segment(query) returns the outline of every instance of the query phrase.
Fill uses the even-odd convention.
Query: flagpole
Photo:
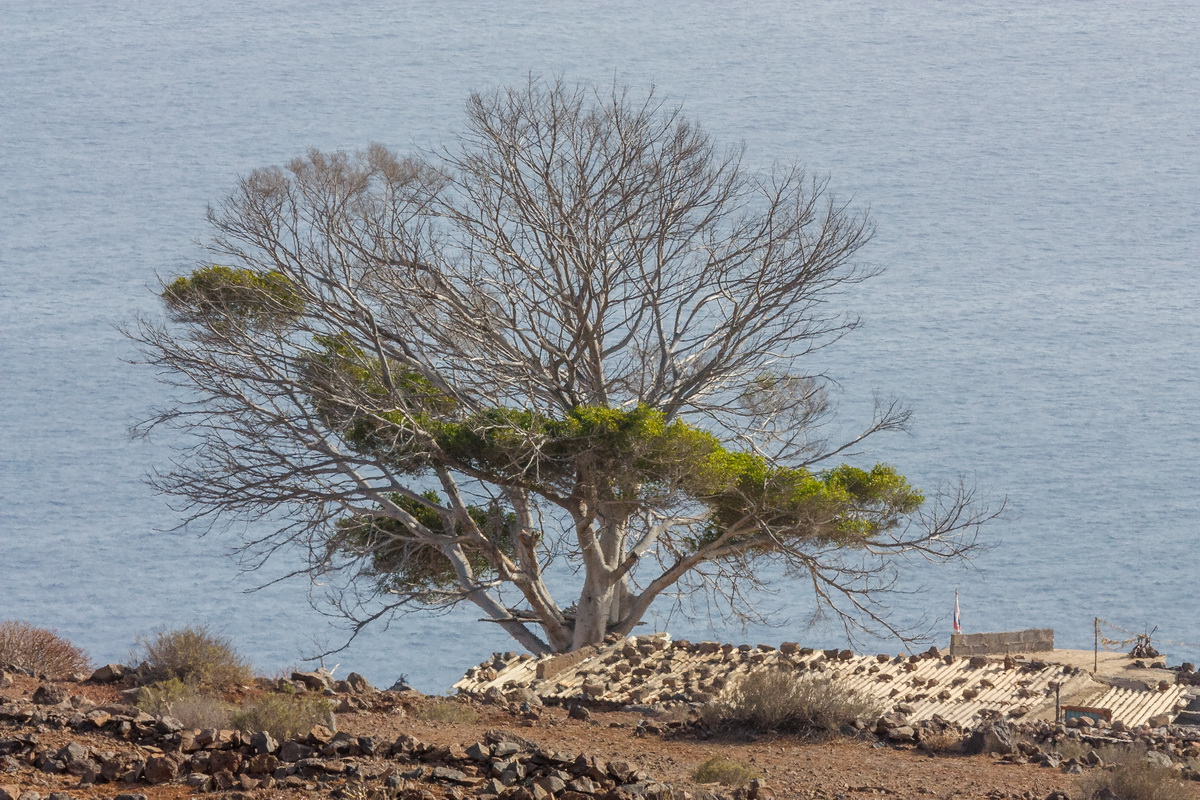
[[[960,634],[962,633],[960,609],[959,604],[959,591],[956,587],[955,594],[954,610],[952,624],[953,633]]]

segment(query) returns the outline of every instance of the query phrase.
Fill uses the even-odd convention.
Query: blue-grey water
[[[141,478],[171,455],[163,442],[131,442],[125,429],[164,395],[151,373],[122,363],[134,353],[114,326],[154,307],[154,277],[188,270],[200,255],[204,210],[249,169],[290,159],[308,148],[354,148],[376,140],[400,150],[434,146],[458,129],[467,92],[544,73],[575,81],[653,83],[725,142],[745,141],[752,162],[797,158],[873,213],[879,232],[867,255],[887,273],[844,298],[867,324],[827,354],[827,369],[841,382],[845,423],[865,420],[872,391],[905,398],[918,412],[914,434],[877,441],[868,457],[892,462],[923,487],[965,472],[993,497],[1009,497],[1009,514],[987,532],[996,546],[967,569],[914,567],[905,585],[925,590],[895,600],[900,621],[929,616],[942,643],[956,586],[967,631],[1053,626],[1061,646],[1090,647],[1095,616],[1174,642],[1200,642],[1198,512],[1200,377],[1200,6],[1190,0],[1019,2],[516,2],[319,2],[252,0],[187,3],[0,0],[0,615],[57,628],[101,662],[125,658],[137,635],[200,621],[227,635],[264,671],[273,673],[338,640],[296,582],[245,595],[264,575],[245,577],[224,555],[233,538],[160,532],[177,519]],[[444,689],[469,665],[510,643],[467,611],[446,617],[406,617],[331,660],[385,685],[403,673],[427,691]],[[812,601],[797,587],[760,600],[782,628],[672,618],[676,635],[756,641],[839,642],[835,630],[803,627]],[[1200,646],[1162,644],[1173,660],[1200,657]]]

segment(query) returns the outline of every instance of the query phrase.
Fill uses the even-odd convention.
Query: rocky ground
[[[337,702],[336,732],[323,725],[290,742],[232,731],[186,731],[176,720],[139,713],[120,682],[42,680],[34,676],[8,673],[0,678],[0,800],[64,800],[81,797],[168,800],[199,794],[232,799],[333,797],[345,800],[436,800],[473,797],[575,800],[598,798],[830,798],[1043,798],[1077,796],[1075,776],[1099,760],[1093,749],[1112,738],[1113,732],[1043,729],[991,731],[975,744],[994,752],[971,756],[926,751],[937,739],[932,728],[912,729],[900,716],[863,730],[857,738],[814,744],[776,735],[751,741],[719,739],[693,724],[682,710],[609,711],[544,707],[519,696],[489,703],[467,699],[448,716],[444,700],[404,691],[377,691],[361,683],[328,682],[320,675],[295,681],[332,694]],[[739,788],[696,784],[691,777],[699,765],[718,754],[745,763],[758,772],[758,782]],[[1162,758],[1188,776],[1197,743],[1184,732],[1162,729],[1127,733],[1163,752]],[[1057,734],[1073,740],[1078,758],[1062,759],[1053,753],[1047,737]],[[942,731],[941,749],[959,732]]]

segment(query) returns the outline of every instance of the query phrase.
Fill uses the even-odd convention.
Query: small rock
[[[64,689],[43,684],[39,686],[32,696],[32,703],[39,705],[59,705],[63,703],[67,700],[67,693]]]
[[[553,796],[563,791],[566,787],[566,783],[561,779],[553,775],[549,775],[532,781],[532,786],[541,789],[548,794]]]
[[[117,664],[109,664],[99,668],[92,673],[89,680],[94,683],[110,683],[119,681],[123,679],[127,673],[127,669],[123,665]]]
[[[586,707],[578,704],[571,706],[568,715],[571,719],[583,721],[587,721],[591,719],[591,713]]]
[[[279,742],[266,732],[257,732],[252,735],[250,739],[250,744],[258,754],[268,754],[277,752],[280,747]]]
[[[420,694],[407,682],[407,677],[402,675],[386,690],[390,692],[407,693],[413,693]]]
[[[447,767],[435,767],[432,772],[432,777],[437,780],[466,785],[474,783],[474,779],[470,778],[463,772],[459,770]]]
[[[313,726],[308,733],[308,739],[310,743],[317,745],[324,745],[332,741],[334,734],[328,727],[319,724]]]
[[[212,778],[206,774],[195,772],[187,775],[185,779],[185,784],[198,792],[202,793],[211,791],[213,784]]]

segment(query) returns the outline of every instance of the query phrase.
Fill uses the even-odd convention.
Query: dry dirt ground
[[[690,779],[697,766],[717,754],[753,765],[767,788],[758,797],[854,800],[861,798],[1026,798],[1042,800],[1056,790],[1077,798],[1076,778],[1051,768],[1001,763],[991,756],[930,755],[915,749],[878,746],[874,742],[843,740],[826,743],[807,743],[780,736],[753,741],[722,741],[639,733],[640,715],[623,712],[593,712],[589,720],[573,719],[561,708],[543,708],[537,720],[521,719],[499,707],[471,704],[478,718],[469,723],[434,722],[422,719],[422,710],[435,699],[407,694],[402,705],[392,713],[368,712],[338,714],[338,729],[391,742],[405,733],[430,744],[468,746],[483,739],[485,730],[505,728],[550,750],[586,754],[604,760],[624,760],[656,779],[697,795],[705,788],[729,795],[731,790],[717,786],[699,787]],[[110,798],[123,793],[143,793],[150,800],[174,800],[193,794],[186,786],[111,783],[81,786],[75,776],[46,774],[30,765],[9,763],[7,772],[0,761],[0,786],[19,792],[35,791],[45,800],[51,792],[64,792],[74,798]],[[22,727],[0,721],[0,739],[35,732],[42,746],[63,746],[72,741],[103,750],[136,749],[136,745],[96,733]],[[236,799],[326,797],[339,786],[334,782],[313,790],[254,789]],[[119,693],[114,688],[83,683],[61,683],[68,693],[98,704],[116,702]],[[32,678],[16,676],[13,685],[0,691],[0,703],[30,698],[40,683]],[[1200,784],[1192,784],[1193,796],[1200,798]],[[445,797],[439,788],[430,787],[434,797]]]

